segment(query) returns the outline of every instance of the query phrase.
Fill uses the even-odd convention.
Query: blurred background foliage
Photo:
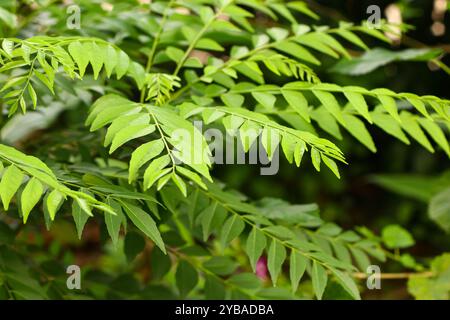
[[[217,168],[215,173],[228,184],[244,192],[254,198],[269,197],[280,197],[295,203],[318,202],[323,219],[336,222],[345,227],[363,225],[376,232],[381,232],[384,226],[391,224],[399,224],[410,232],[416,240],[417,244],[408,250],[413,256],[425,259],[450,249],[450,236],[430,219],[427,213],[429,203],[434,196],[446,190],[446,203],[448,213],[450,198],[450,176],[448,159],[444,153],[431,154],[418,146],[404,144],[392,139],[371,127],[371,133],[380,152],[374,154],[359,144],[355,144],[352,139],[343,139],[338,145],[348,156],[349,166],[343,170],[339,182],[330,172],[322,172],[317,175],[313,172],[292,167],[282,162],[278,175],[273,177],[259,176],[256,168],[249,167]],[[348,20],[356,23],[367,18],[367,8],[374,4],[379,5],[384,14],[388,6],[397,5],[402,14],[403,22],[411,26],[410,30],[402,37],[394,50],[407,50],[412,48],[431,47],[441,50],[441,58],[444,63],[449,64],[450,40],[450,12],[443,14],[442,23],[447,27],[443,35],[432,34],[434,1],[428,0],[404,1],[324,0],[322,1],[309,1],[309,5],[322,17],[325,23],[332,24],[340,20]],[[450,94],[450,76],[431,63],[407,61],[393,61],[368,72],[357,75],[351,74],[354,66],[350,63],[341,65],[338,72],[339,63],[324,64],[323,69],[318,75],[323,81],[351,85],[359,85],[367,88],[386,87],[398,92],[415,92],[419,94],[429,93],[448,98]],[[404,289],[404,279],[388,282],[393,290],[370,291],[380,298],[407,298],[408,294]],[[373,59],[381,64],[386,57],[382,55]],[[437,286],[432,285],[430,290],[439,291]],[[369,62],[361,61],[362,67]]]

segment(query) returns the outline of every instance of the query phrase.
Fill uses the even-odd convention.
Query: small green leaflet
[[[321,299],[325,290],[327,283],[328,277],[327,273],[325,269],[319,262],[315,261],[314,260],[313,264],[311,277],[312,279],[313,288],[316,296],[319,300]]]
[[[72,204],[72,214],[76,227],[79,240],[80,238],[81,240],[83,230],[86,223],[89,218],[89,215],[83,210],[81,208],[77,201],[73,201]]]
[[[57,211],[63,202],[64,201],[64,197],[62,193],[61,193],[57,190],[53,190],[53,191],[49,193],[47,198],[46,199],[45,204],[47,207],[48,212],[51,220],[53,221],[55,217]]]
[[[110,235],[112,242],[115,247],[117,247],[117,245],[119,237],[120,227],[124,218],[125,218],[123,214],[122,209],[119,203],[111,199],[107,199],[107,203],[113,210],[116,214],[116,215],[111,214],[107,213],[104,216],[105,222],[107,229],[109,235]]]
[[[302,255],[294,250],[291,251],[290,260],[290,276],[292,291],[295,292],[297,291],[298,285],[306,269],[307,263],[307,259]]]
[[[133,182],[136,179],[139,168],[143,166],[147,162],[151,160],[157,156],[163,151],[164,147],[164,143],[162,139],[158,139],[144,144],[137,148],[132,154],[129,167],[129,183]]]
[[[348,275],[344,273],[333,268],[331,270],[334,275],[341,286],[356,300],[361,300],[360,294],[358,289],[353,279]]]
[[[226,221],[222,228],[220,237],[221,243],[223,248],[225,248],[228,243],[232,240],[240,235],[244,229],[245,225],[245,224],[242,219],[236,214],[235,214]]]
[[[4,171],[0,185],[0,194],[3,204],[5,211],[7,211],[9,207],[9,204],[12,198],[22,183],[24,175],[15,165],[11,165]]]
[[[261,231],[256,228],[253,228],[248,237],[247,240],[245,249],[250,261],[253,271],[256,271],[256,264],[258,260],[262,254],[266,246],[267,241],[265,235]]]
[[[165,247],[159,231],[157,227],[155,222],[151,216],[140,208],[136,206],[124,201],[120,201],[121,204],[127,215],[136,227],[142,231],[146,235],[155,242],[156,245],[165,253],[166,253]]]
[[[302,93],[298,92],[299,91],[287,90],[282,90],[283,97],[285,98],[291,108],[293,108],[303,119],[309,123],[311,121],[310,118],[308,107],[308,102]]]
[[[186,297],[194,288],[198,282],[198,274],[192,265],[185,261],[180,261],[177,268],[175,275],[176,284],[180,294],[182,298]]]

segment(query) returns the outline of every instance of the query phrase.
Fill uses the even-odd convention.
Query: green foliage
[[[442,54],[441,49],[408,49],[394,52],[381,48],[375,48],[365,53],[360,57],[351,60],[341,61],[334,66],[331,70],[340,73],[350,75],[359,75],[369,73],[383,66],[396,61],[428,61]]]
[[[121,25],[128,31],[131,39],[120,39],[119,31],[114,38],[88,14],[86,29],[76,35],[15,37],[14,33],[1,39],[0,62],[2,107],[13,121],[19,108],[23,114],[41,109],[48,99],[62,99],[69,92],[79,95],[76,111],[85,123],[74,128],[92,146],[87,155],[71,145],[73,141],[53,145],[46,159],[28,155],[10,146],[0,145],[1,172],[0,195],[4,209],[13,217],[38,224],[37,212],[41,201],[46,228],[71,214],[79,238],[83,238],[91,220],[103,226],[115,249],[122,252],[129,263],[139,259],[139,253],[151,250],[152,283],[144,288],[128,273],[111,281],[107,276],[91,280],[95,285],[85,295],[97,298],[122,298],[131,296],[120,284],[135,285],[138,298],[153,298],[151,290],[169,298],[257,299],[274,298],[326,297],[327,288],[336,284],[351,299],[362,299],[353,274],[365,271],[372,261],[400,260],[396,251],[414,245],[414,240],[408,231],[396,225],[386,226],[379,237],[366,229],[346,230],[321,218],[317,204],[300,205],[269,197],[255,203],[211,177],[211,153],[205,136],[193,123],[200,121],[229,135],[239,136],[244,150],[248,152],[257,139],[247,134],[248,129],[257,130],[268,159],[273,159],[275,152],[281,151],[289,163],[299,166],[307,153],[316,172],[324,165],[340,179],[340,164],[348,164],[339,142],[350,137],[341,134],[342,128],[371,152],[385,151],[374,142],[372,126],[408,145],[411,138],[430,152],[438,151],[450,157],[447,135],[450,125],[450,101],[429,95],[419,96],[412,93],[397,93],[385,88],[371,89],[322,82],[318,75],[324,58],[340,61],[335,68],[362,72],[358,64],[381,52],[369,49],[369,41],[389,41],[384,34],[391,26],[376,30],[364,25],[341,23],[336,27],[299,24],[305,18],[319,18],[303,1],[203,0],[199,1],[153,1],[138,9],[147,10],[145,15],[126,1],[117,1],[130,18],[125,20],[114,10],[103,22],[108,26]],[[8,226],[0,224],[0,256],[0,285],[11,298],[50,298],[49,292],[21,268],[14,269],[25,258],[9,250],[17,239]],[[430,217],[448,231],[448,189],[430,199]],[[429,196],[415,190],[406,180],[407,192],[400,184],[379,177],[377,182],[428,200]],[[410,280],[410,290],[417,298],[428,294],[429,282]],[[265,259],[273,288],[253,274]],[[11,29],[16,29],[17,22],[13,13],[1,8],[0,19]],[[389,54],[383,51],[384,60],[373,62],[372,68],[403,57],[404,53]],[[272,22],[270,27],[255,28],[253,17],[263,15]],[[443,261],[431,264],[440,277],[426,280],[443,282]],[[410,52],[410,59],[428,60],[430,52]],[[70,155],[65,161],[58,160],[57,152],[69,147]],[[77,87],[77,81],[93,85],[88,94]],[[354,49],[367,51],[361,58],[351,60]],[[178,139],[180,130],[189,133],[190,139]],[[69,294],[54,295],[58,297],[77,298]],[[311,284],[309,291],[301,286],[306,282]],[[82,101],[91,106],[84,111]],[[438,297],[446,296],[445,287]]]

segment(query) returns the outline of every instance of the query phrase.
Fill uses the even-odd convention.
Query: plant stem
[[[165,26],[167,19],[169,11],[175,1],[171,0],[164,11],[163,16],[161,22],[160,28],[155,36],[154,40],[152,44],[151,50],[148,57],[146,66],[145,71],[145,73],[148,73],[151,69],[156,51],[160,38]],[[141,91],[140,100],[141,103],[143,103],[145,98],[145,86],[144,86]]]

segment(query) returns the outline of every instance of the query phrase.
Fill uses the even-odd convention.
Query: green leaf
[[[169,168],[163,169],[170,163],[171,159],[168,155],[164,155],[160,157],[151,162],[149,166],[147,168],[144,173],[144,190],[146,190],[150,188],[157,180],[172,170],[173,169]]]
[[[166,175],[164,176],[158,180],[157,187],[157,191],[159,191],[167,184],[171,177],[171,175]]]
[[[188,178],[197,184],[204,189],[207,189],[206,185],[203,182],[200,176],[194,172],[191,171],[183,167],[177,166],[176,167],[176,171]]]
[[[358,289],[353,279],[348,275],[344,273],[333,268],[331,270],[334,275],[335,275],[336,279],[341,286],[350,294],[353,299],[357,300],[361,300],[360,294]]]
[[[335,175],[338,179],[340,179],[340,175],[338,167],[335,161],[329,158],[323,154],[321,156],[322,160],[325,164]]]
[[[157,156],[163,151],[164,147],[164,143],[162,139],[158,139],[160,140],[155,140],[141,145],[132,153],[130,162],[129,167],[129,176],[128,180],[130,184],[132,182],[136,179],[139,168],[143,166],[147,162],[151,160]]]
[[[344,113],[343,116],[345,123],[345,127],[350,133],[352,135],[359,141],[364,145],[371,151],[375,153],[377,150],[372,138],[370,134],[362,121],[356,117],[350,114]]]
[[[175,173],[173,172],[171,175],[171,177],[173,181],[178,188],[185,197],[187,196],[187,188],[185,183],[182,178]]]
[[[339,30],[335,32],[348,41],[361,48],[364,50],[369,50],[369,49],[361,39],[352,32],[344,29],[339,29]]]
[[[136,257],[139,254],[144,250],[145,246],[145,239],[139,234],[135,232],[128,232],[126,235],[124,242],[124,252],[128,261],[128,262],[132,262]],[[159,250],[154,250],[157,251]]]
[[[434,259],[431,264],[431,270],[434,274],[433,277],[424,277],[420,275],[412,276],[408,281],[408,290],[417,300],[448,300],[449,298],[450,285],[448,280],[450,275],[450,254],[446,253]]]
[[[104,218],[108,233],[111,238],[114,247],[117,247],[118,241],[119,239],[120,227],[124,219],[124,215],[123,214],[122,209],[119,203],[111,199],[107,199],[107,203],[113,210],[116,214],[115,215],[111,214],[106,214],[105,213]],[[157,251],[159,250],[155,250],[153,251]]]
[[[0,194],[5,211],[8,211],[10,201],[21,185],[24,177],[23,173],[15,166],[11,164],[4,172],[0,184]]]
[[[233,67],[237,71],[252,80],[257,83],[262,84],[264,83],[264,80],[262,72],[256,63],[251,61],[247,61],[240,63]]]
[[[208,50],[215,51],[223,51],[224,49],[219,43],[211,39],[206,38],[202,38],[196,43],[195,48]]]
[[[313,110],[311,114],[312,119],[316,121],[320,127],[322,129],[341,141],[342,138],[338,123],[337,122],[333,116],[327,111],[325,107],[320,107],[318,108]]]
[[[94,79],[97,79],[100,71],[103,65],[104,60],[103,59],[102,52],[101,52],[99,47],[98,46],[95,42],[86,42],[84,45],[85,54],[88,53],[89,55],[89,60],[93,69]]]
[[[150,116],[148,114],[136,113],[135,114],[125,115],[120,115],[112,121],[111,125],[108,128],[104,141],[104,145],[105,147],[109,145],[117,134],[119,132],[123,129],[130,126],[136,125],[140,125],[149,124],[150,120]],[[100,114],[99,116],[94,122],[98,119],[100,119]]]
[[[306,3],[302,1],[291,1],[293,2],[288,2],[286,5],[294,10],[298,11],[312,18],[313,19],[318,20],[320,17],[310,9]]]
[[[345,91],[344,90],[344,95],[355,109],[370,123],[372,123],[372,119],[371,118],[368,110],[369,110],[368,106],[365,100],[363,95],[357,92]],[[351,89],[349,88],[347,87],[347,89]]]
[[[327,273],[325,269],[319,262],[315,261],[313,263],[311,275],[314,292],[316,296],[319,300],[321,300],[327,284],[328,277]]]
[[[17,16],[12,13],[0,7],[0,20],[4,22],[6,26],[12,29],[16,28],[17,24]]]
[[[282,265],[286,258],[286,250],[284,246],[277,240],[273,239],[269,249],[268,250],[268,262],[267,262],[269,273],[270,273],[273,285],[276,286],[279,273],[281,272]]]
[[[173,61],[177,63],[179,63],[182,59],[184,55],[184,52],[181,50],[177,48],[173,47],[169,47],[166,49],[166,53],[169,58]]]
[[[241,274],[236,274],[231,276],[227,281],[233,285],[239,288],[249,290],[253,290],[257,289],[261,287],[261,282],[259,278],[254,274],[250,273],[239,273]]]
[[[405,131],[418,142],[429,151],[433,153],[435,151],[434,150],[428,139],[419,125],[419,124],[414,116],[406,112],[402,112],[400,116],[402,126]]]
[[[114,151],[125,143],[131,140],[150,134],[156,130],[156,125],[143,124],[141,125],[135,125],[126,127],[121,130],[117,133],[113,139],[109,152],[111,155]]]
[[[295,39],[298,43],[303,44],[318,51],[337,59],[339,58],[339,55],[334,51],[332,47],[331,47],[322,40],[319,33],[303,33],[308,31],[309,26],[304,26],[304,28],[298,27],[297,31],[293,31],[298,35]]]
[[[76,227],[79,240],[80,238],[81,240],[83,230],[86,223],[89,218],[89,215],[83,210],[82,209],[77,201],[73,201],[72,204],[72,214]]]
[[[428,118],[430,118],[430,116],[426,108],[425,104],[420,98],[413,94],[404,94],[404,95],[411,104],[423,115]]]
[[[230,93],[225,93],[227,94],[222,94],[220,97],[226,106],[231,107],[241,107],[243,104],[245,99],[243,95],[236,94]]]
[[[170,256],[163,253],[162,251],[158,250],[152,250],[150,257],[151,268],[152,276],[152,280],[154,279],[156,280],[161,279],[170,271],[171,265],[171,260]]]
[[[282,90],[283,97],[285,98],[291,108],[297,112],[303,119],[309,123],[311,121],[309,113],[308,102],[302,93],[296,91],[288,90]]]
[[[279,144],[280,140],[279,132],[278,131],[267,126],[263,128],[261,136],[261,142],[263,146],[267,153],[269,160],[272,160],[273,155],[276,149]]]
[[[89,131],[95,131],[111,122],[122,123],[122,115],[129,115],[138,113],[141,111],[141,107],[136,107],[131,103],[126,103],[122,104],[118,104],[101,111],[97,113],[92,112],[88,118],[89,121],[92,114],[94,114],[94,117]],[[116,132],[127,128],[120,127],[115,130],[111,124],[111,131],[114,131],[108,133],[105,139],[105,146],[113,136],[112,134],[116,135]],[[133,120],[129,117],[127,118],[123,117],[124,118],[132,121],[136,121],[138,120]]]
[[[406,144],[410,144],[409,140],[403,132],[401,127],[400,124],[389,115],[384,113],[378,112],[373,112],[372,114],[372,118],[375,125],[379,127],[387,133],[395,137]]]
[[[369,258],[365,252],[360,249],[353,246],[354,247],[350,247],[350,250],[359,268],[362,272],[366,272],[369,265],[371,264]]]
[[[45,204],[47,208],[50,218],[53,221],[55,217],[57,211],[60,207],[62,204],[64,200],[64,195],[60,192],[57,190],[53,190],[48,196],[46,199]]]
[[[267,34],[269,34],[273,39],[277,41],[285,39],[289,34],[289,33],[286,29],[274,27],[267,30]]]
[[[398,225],[390,225],[383,228],[382,233],[382,239],[384,243],[387,247],[391,249],[402,248],[406,248],[411,246],[415,244],[414,240],[408,231]]]
[[[377,94],[377,97],[383,107],[396,121],[401,122],[399,117],[398,112],[397,104],[395,100],[391,95],[387,95],[393,93],[389,90],[385,89],[374,89],[376,90],[372,90],[372,92]]]
[[[102,45],[101,47],[103,51],[103,57],[106,73],[108,78],[111,77],[113,71],[116,66],[117,66],[118,62],[118,52],[110,45]]]
[[[118,50],[118,55],[117,53],[118,58],[117,59],[117,63],[115,68],[117,77],[117,79],[119,79],[124,75],[125,75],[128,70],[130,62],[130,60],[127,54],[124,52],[120,50]]]
[[[14,86],[18,86],[25,82],[26,81],[28,77],[26,76],[21,76],[19,77],[14,77],[7,81],[4,86],[0,89],[0,92],[2,92]]]
[[[201,222],[202,229],[203,233],[203,240],[206,241],[211,233],[211,226],[217,207],[217,202],[215,201],[207,207],[198,215],[197,220]]]
[[[212,257],[212,258],[208,260],[203,264],[205,268],[218,275],[224,276],[227,275],[231,274],[235,271],[238,266],[238,264],[228,257],[222,257],[218,256],[220,257]]]
[[[37,103],[37,96],[35,91],[31,84],[28,84],[27,89],[33,104],[33,108],[36,109]]]
[[[191,264],[185,261],[180,261],[177,268],[175,275],[176,285],[182,298],[186,297],[190,292],[194,289],[198,282],[198,273]]]
[[[252,92],[252,95],[258,103],[259,103],[265,108],[268,110],[272,110],[274,109],[274,105],[276,101],[276,97],[274,95],[263,92]]]
[[[199,14],[201,19],[203,23],[203,24],[208,25],[211,21],[215,19],[215,15],[213,10],[209,7],[208,6],[204,6],[200,8]]]
[[[302,60],[315,65],[319,65],[321,64],[319,60],[306,49],[298,44],[294,43],[295,42],[287,41],[286,40],[274,47],[278,50],[287,53],[300,60]]]
[[[421,118],[416,119],[419,123],[433,139],[444,151],[450,158],[450,148],[449,144],[445,135],[437,123],[432,120]]]
[[[120,201],[121,204],[127,215],[136,227],[140,230],[147,236],[165,253],[166,253],[165,247],[159,231],[157,227],[155,222],[151,216],[140,208],[136,206],[124,201]]]
[[[369,73],[381,67],[397,61],[425,61],[433,59],[441,54],[440,50],[432,49],[411,49],[396,51],[392,51],[382,48],[373,48],[369,51],[365,52],[362,56],[354,58],[350,60],[343,60],[337,63],[331,70],[342,74],[351,75],[360,75]]]
[[[249,258],[252,268],[255,273],[256,269],[256,264],[258,260],[262,254],[266,246],[266,238],[264,234],[259,230],[257,228],[253,228],[249,235],[247,239],[245,250]]]
[[[314,168],[319,172],[320,172],[321,155],[319,151],[316,148],[312,148],[311,151],[311,157]]]
[[[345,121],[342,115],[341,109],[339,104],[334,96],[330,93],[325,91],[313,90],[314,95],[316,96],[329,113],[331,113],[336,120],[345,125]]]
[[[78,67],[78,70],[80,77],[83,77],[87,66],[89,62],[89,56],[88,51],[84,50],[87,49],[78,41],[74,42],[71,42],[68,47],[68,50],[73,59],[76,63]]]
[[[84,198],[76,197],[75,199],[77,203],[80,207],[88,216],[92,217],[93,215],[91,207],[87,200]]]
[[[211,300],[224,300],[226,296],[226,293],[225,288],[222,282],[216,279],[218,278],[215,277],[210,275],[206,275],[204,288],[205,294],[206,299]]]

